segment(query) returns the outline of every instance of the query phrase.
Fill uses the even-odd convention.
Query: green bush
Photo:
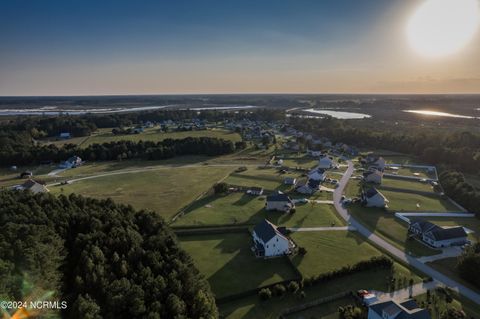
[[[272,297],[272,293],[270,289],[268,288],[262,288],[258,293],[259,296],[261,300],[267,300],[271,298]]]
[[[272,291],[273,295],[276,296],[281,296],[285,294],[286,290],[285,286],[282,284],[277,284],[273,286]]]

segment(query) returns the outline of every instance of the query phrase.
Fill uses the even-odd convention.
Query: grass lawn
[[[374,247],[353,232],[345,231],[322,231],[320,232],[294,232],[291,236],[297,245],[307,249],[307,254],[303,256],[299,254],[291,258],[293,262],[305,278],[311,277],[337,269],[347,265],[352,265],[361,261],[367,260],[374,256],[379,256],[383,254]]]
[[[80,145],[83,147],[96,143],[100,144],[109,142],[125,140],[130,141],[160,141],[169,138],[176,139],[180,139],[188,137],[215,137],[230,140],[234,142],[241,141],[241,136],[237,133],[221,129],[212,129],[195,131],[167,132],[168,133],[163,132],[158,128],[150,128],[141,133],[137,134],[114,135],[111,128],[107,128],[103,129],[99,129],[90,136],[86,137],[79,137],[66,140],[45,141],[48,143],[52,143],[60,146],[69,143]]]
[[[356,179],[350,179],[347,184],[344,190],[345,196],[348,197],[359,197],[360,193],[360,189],[361,181]]]
[[[449,308],[453,308],[459,310],[463,310],[466,314],[468,318],[480,318],[480,307],[469,300],[464,298],[453,292],[454,296],[454,299],[451,303],[447,304],[445,300],[445,296],[443,293],[433,290],[431,294],[430,300],[427,300],[427,294],[418,295],[414,298],[419,306],[430,309],[432,319],[438,319],[442,318],[442,314]]]
[[[278,170],[273,168],[266,168],[257,167],[253,168],[248,168],[246,171],[238,173],[234,172],[225,180],[225,182],[232,185],[250,187],[256,186],[257,187],[262,187],[269,190],[276,190],[287,191],[293,189],[292,186],[287,186],[283,184],[284,178],[291,177],[297,178],[301,175],[293,173],[280,174]]]
[[[54,166],[50,165],[39,165],[37,166],[19,166],[15,172],[7,168],[0,168],[0,189],[4,187],[8,187],[24,183],[27,179],[20,179],[19,176],[22,172],[27,171],[31,171],[33,174],[33,179],[35,180],[49,182],[52,178],[45,175],[55,168]]]
[[[298,204],[295,214],[290,214],[273,211],[267,211],[264,209],[265,201],[265,196],[256,197],[241,193],[233,193],[228,195],[213,195],[205,197],[199,200],[186,210],[185,215],[177,219],[174,225],[210,225],[233,224],[256,224],[265,218],[278,225],[290,227],[299,227],[330,226],[332,222],[336,225],[344,225],[343,220],[338,217],[332,205],[326,204]]]
[[[436,211],[440,212],[449,211],[458,211],[458,208],[448,201],[434,196],[429,196],[407,193],[403,192],[382,190],[382,192],[389,201],[388,205],[390,211],[413,211],[411,212],[420,211]],[[416,207],[418,203],[419,207]]]
[[[278,318],[280,313],[283,309],[305,303],[334,294],[346,291],[354,291],[361,289],[388,291],[387,278],[392,274],[387,270],[374,270],[370,271],[366,271],[348,276],[325,283],[306,288],[305,291],[306,295],[305,299],[300,299],[299,296],[288,294],[280,298],[275,297],[267,301],[260,301],[259,296],[251,296],[218,305],[220,314],[230,319],[243,318],[259,318]],[[394,270],[394,276],[397,282],[401,282],[405,281],[408,285],[408,279],[413,278],[415,282],[421,282],[420,278],[401,265],[396,263]],[[405,280],[399,280],[404,278],[408,278]]]
[[[196,266],[209,282],[216,297],[221,297],[234,294],[261,286],[289,279],[295,279],[295,274],[286,257],[267,259],[256,258],[250,249],[251,237],[248,233],[231,233],[227,234],[201,235],[179,237],[182,247],[192,256]]]
[[[381,185],[379,188],[380,190],[383,186],[392,187],[411,190],[415,190],[427,192],[433,192],[433,188],[430,184],[426,183],[422,183],[417,181],[413,181],[397,179],[392,178],[384,177]]]
[[[216,182],[231,172],[231,167],[187,167],[173,168],[169,167],[159,168],[147,172],[119,174],[78,181],[68,185],[50,187],[50,191],[56,193],[76,193],[97,198],[111,198],[120,203],[130,204],[137,209],[151,209],[156,211],[166,219],[170,218],[183,207],[191,202],[212,186]]]
[[[427,256],[439,253],[439,251],[430,248],[414,240],[407,240],[407,235],[408,231],[406,223],[394,217],[394,213],[386,211],[382,209],[374,208],[368,208],[357,205],[351,205],[349,208],[349,212],[371,230],[389,240],[398,247],[417,256]]]
[[[320,318],[325,319],[338,319],[339,317],[338,308],[342,306],[353,305],[355,304],[355,299],[352,297],[346,297],[339,299],[317,306],[285,316],[285,318],[292,319]]]
[[[457,258],[455,257],[448,258],[442,259],[432,262],[426,264],[430,266],[436,270],[446,275],[452,279],[473,290],[480,292],[480,288],[477,287],[466,281],[459,276],[455,269],[457,262]]]

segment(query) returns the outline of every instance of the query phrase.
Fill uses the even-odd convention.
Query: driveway
[[[393,299],[397,301],[402,301],[411,297],[409,296],[415,296],[423,294],[430,290],[440,286],[439,282],[435,281],[433,281],[426,283],[419,283],[409,287],[391,292],[372,291],[377,297],[381,301],[390,300],[388,299]]]
[[[354,169],[352,161],[348,161],[348,168],[341,180],[338,188],[333,192],[334,205],[338,213],[347,221],[348,225],[355,227],[359,233],[378,246],[383,248],[396,258],[406,263],[452,289],[457,291],[466,297],[478,304],[480,304],[480,294],[473,290],[459,283],[447,276],[422,263],[422,261],[407,254],[374,233],[360,223],[350,215],[346,208],[341,205],[341,198],[343,191],[353,172]]]

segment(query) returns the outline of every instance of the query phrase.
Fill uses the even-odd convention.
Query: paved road
[[[195,164],[179,165],[170,164],[166,165],[149,166],[136,169],[125,169],[91,175],[75,178],[69,179],[67,180],[71,183],[79,181],[84,180],[99,178],[108,176],[125,174],[134,173],[138,173],[157,170],[177,168],[207,167],[238,167],[242,166],[251,167],[258,167],[258,164],[210,164],[206,165],[202,164]],[[54,171],[48,174],[56,173],[52,176],[63,177],[60,175],[55,175],[59,173],[59,172]],[[59,185],[60,183],[57,182],[46,185],[48,186]]]
[[[348,160],[348,168],[341,180],[338,188],[333,192],[334,205],[339,214],[347,221],[348,225],[355,227],[359,233],[366,237],[366,238],[387,251],[393,256],[405,262],[411,266],[417,269],[441,283],[457,291],[466,297],[478,304],[480,304],[480,294],[459,283],[447,276],[433,269],[416,258],[412,257],[375,234],[352,217],[347,210],[340,202],[343,191],[354,170],[353,163]]]
[[[353,227],[349,226],[343,226],[339,227],[311,227],[291,228],[286,228],[289,230],[293,232],[302,232],[321,231],[346,231],[348,230],[353,231],[357,230]]]

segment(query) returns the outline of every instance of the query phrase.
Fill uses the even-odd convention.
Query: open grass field
[[[238,173],[236,172],[232,173],[225,181],[227,183],[232,185],[248,187],[262,187],[269,190],[276,190],[287,191],[292,189],[292,186],[287,186],[283,184],[284,178],[291,177],[298,178],[300,174],[293,173],[281,174],[278,170],[274,168],[269,168],[257,167],[255,168],[248,168],[246,171]]]
[[[51,178],[45,175],[49,172],[55,167],[51,165],[39,165],[37,166],[23,166],[17,167],[17,171],[13,171],[7,168],[0,168],[0,189],[24,183],[27,179],[20,179],[19,176],[22,172],[27,171],[31,171],[33,174],[33,179],[37,180],[41,180],[47,182],[51,180]]]
[[[434,196],[429,196],[393,191],[382,190],[381,191],[389,201],[388,205],[390,211],[435,211],[439,212],[450,211],[458,211],[457,207],[448,201]]]
[[[133,134],[115,135],[111,132],[113,128],[107,128],[105,129],[99,129],[90,136],[86,137],[80,137],[64,140],[45,140],[44,143],[51,143],[60,146],[69,143],[80,145],[82,147],[97,143],[100,144],[109,142],[125,140],[128,141],[160,141],[168,138],[175,139],[180,139],[188,137],[215,137],[230,140],[234,142],[241,141],[241,136],[237,133],[221,129],[213,129],[193,131],[166,132],[166,133],[157,128],[150,128],[139,134]]]
[[[342,306],[351,305],[355,304],[355,299],[352,297],[345,297],[340,299],[333,301],[325,303],[324,304],[301,311],[285,316],[285,318],[290,319],[304,319],[311,318],[334,319],[338,319],[339,317],[338,308]]]
[[[386,177],[384,178],[383,178],[381,186],[378,188],[381,189],[383,185],[384,186],[389,187],[393,187],[403,189],[413,190],[427,192],[433,192],[433,188],[430,184],[426,183],[422,183],[417,181],[413,181],[398,179],[390,178]]]
[[[68,185],[49,187],[52,193],[75,193],[96,198],[110,198],[121,203],[129,204],[138,209],[149,209],[154,210],[168,220],[178,211],[210,188],[214,183],[223,178],[231,172],[232,167],[191,167],[187,166],[174,168],[168,166],[145,172],[129,173],[106,176],[78,181]]]
[[[439,251],[430,248],[414,240],[407,240],[408,227],[406,223],[394,217],[394,213],[386,211],[382,209],[374,208],[366,208],[359,205],[351,205],[349,208],[349,212],[371,230],[389,240],[398,247],[417,256],[427,256],[439,253]]]
[[[264,219],[267,219],[280,226],[295,227],[329,226],[333,223],[336,225],[344,225],[343,220],[338,217],[332,205],[326,204],[309,204],[297,205],[296,213],[290,214],[273,211],[267,211],[264,209],[265,201],[265,196],[256,197],[241,193],[234,193],[227,195],[213,195],[205,197],[192,204],[186,211],[184,215],[176,220],[174,225],[211,225],[234,224],[249,224],[253,225],[258,223]]]
[[[223,297],[269,284],[295,278],[295,274],[286,257],[267,259],[256,258],[250,248],[252,237],[247,233],[231,233],[229,234],[201,235],[179,237],[182,247],[192,256],[196,266],[209,282],[216,297]]]
[[[355,291],[359,289],[367,289],[383,291],[388,291],[387,279],[390,275],[390,272],[386,270],[373,270],[355,274],[310,287],[305,289],[306,295],[304,299],[299,299],[299,296],[288,294],[282,297],[275,297],[267,301],[260,301],[259,296],[251,296],[218,305],[220,314],[230,319],[245,318],[261,319],[266,318],[271,319],[278,318],[281,311],[286,308],[298,305],[300,303],[305,303],[334,294],[346,291]],[[421,282],[420,278],[401,265],[396,263],[395,266],[394,276],[397,282],[404,282],[399,278],[407,278],[406,283],[411,277],[416,282]]]
[[[381,252],[353,232],[345,231],[322,231],[320,232],[294,232],[291,236],[297,245],[307,249],[307,254],[303,256],[298,254],[291,258],[294,264],[306,279],[307,278],[334,270],[348,265],[352,265],[361,261],[367,260],[374,256],[381,256]]]

